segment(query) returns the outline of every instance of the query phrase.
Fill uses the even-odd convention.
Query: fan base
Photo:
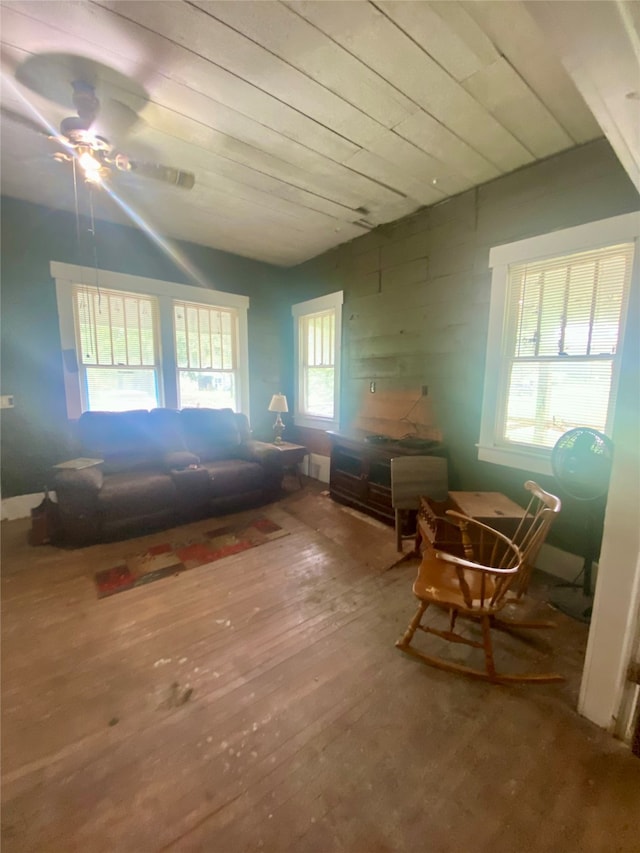
[[[589,623],[591,619],[593,603],[593,596],[585,594],[582,587],[556,587],[550,597],[550,603],[558,610],[575,619],[585,623]]]

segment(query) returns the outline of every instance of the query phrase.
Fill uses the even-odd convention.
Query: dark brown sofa
[[[222,514],[269,501],[279,494],[282,479],[281,456],[270,444],[252,441],[247,417],[227,409],[203,409],[112,412],[84,412],[77,423],[78,456],[103,459],[101,464],[76,470],[57,469],[54,485],[58,500],[61,541],[78,544],[142,533],[150,529],[172,525],[208,515]]]

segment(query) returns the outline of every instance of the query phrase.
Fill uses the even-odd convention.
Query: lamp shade
[[[285,395],[281,394],[274,394],[269,405],[268,410],[272,412],[284,413],[288,412],[288,408],[287,401]]]

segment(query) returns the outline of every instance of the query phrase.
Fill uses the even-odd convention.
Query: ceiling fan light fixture
[[[121,153],[117,153],[114,159],[114,162],[117,168],[122,171],[131,171],[132,167],[129,157]]]
[[[103,165],[93,154],[89,148],[82,151],[78,150],[78,162],[84,173],[85,181],[94,184],[100,184],[102,179]]]
[[[94,132],[92,128],[100,110],[100,102],[95,93],[95,83],[76,75],[71,83],[73,103],[78,114],[62,118],[58,132],[41,116],[38,123],[13,110],[1,107],[0,112],[16,123],[47,137],[63,149],[54,153],[52,158],[59,162],[77,165],[85,183],[101,186],[118,172],[134,173],[141,178],[190,190],[195,185],[195,174],[153,161],[133,160],[127,155],[115,150],[109,139]],[[40,72],[31,77],[27,72],[23,82],[35,91],[62,103],[55,85],[62,78],[68,79],[65,70],[69,64],[79,67],[85,65],[85,58],[53,54],[33,57],[26,61],[27,71],[33,63]],[[137,111],[110,96],[107,101],[112,115],[125,116],[125,124],[131,125],[137,118]],[[91,67],[85,70],[91,80],[101,75],[92,72],[101,72],[107,84],[118,76],[114,70],[88,61]],[[52,81],[51,88],[44,84],[50,70]],[[145,103],[149,98],[141,89]],[[62,74],[60,64],[61,60],[70,60],[63,63]],[[122,77],[123,83],[131,82]]]
[[[89,130],[82,128],[65,129],[65,119],[61,125],[62,135],[67,138],[68,142],[72,147],[85,148],[95,151],[103,151],[108,152],[112,149],[110,143],[103,137],[95,134]]]

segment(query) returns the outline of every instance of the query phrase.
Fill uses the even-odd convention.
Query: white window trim
[[[82,412],[81,390],[77,370],[70,369],[70,362],[77,361],[73,306],[73,285],[82,284],[92,287],[100,286],[105,289],[156,296],[158,302],[159,314],[161,361],[159,375],[160,405],[178,408],[177,376],[173,322],[173,301],[177,300],[235,309],[238,317],[238,396],[241,411],[250,419],[249,394],[248,324],[247,315],[250,302],[248,297],[231,293],[156,279],[52,261],[50,265],[50,274],[55,279],[68,418],[78,419]]]
[[[294,321],[295,387],[294,410],[294,422],[296,426],[327,430],[338,429],[340,421],[340,388],[341,366],[341,335],[343,295],[343,290],[293,305],[291,310]],[[313,417],[299,411],[299,403],[302,398],[302,377],[300,369],[300,363],[301,355],[299,337],[300,318],[306,315],[318,313],[330,310],[335,310],[335,352],[334,375],[334,418]]]
[[[640,213],[630,213],[498,246],[491,249],[488,263],[492,271],[491,296],[480,439],[478,445],[479,460],[541,474],[551,474],[551,448],[532,449],[498,444],[495,437],[499,390],[498,379],[500,375],[509,265],[568,255],[621,243],[635,242],[634,255],[634,269],[637,269],[640,237]],[[618,357],[611,387],[614,400],[618,381]],[[624,324],[623,318],[618,352],[622,352]]]

